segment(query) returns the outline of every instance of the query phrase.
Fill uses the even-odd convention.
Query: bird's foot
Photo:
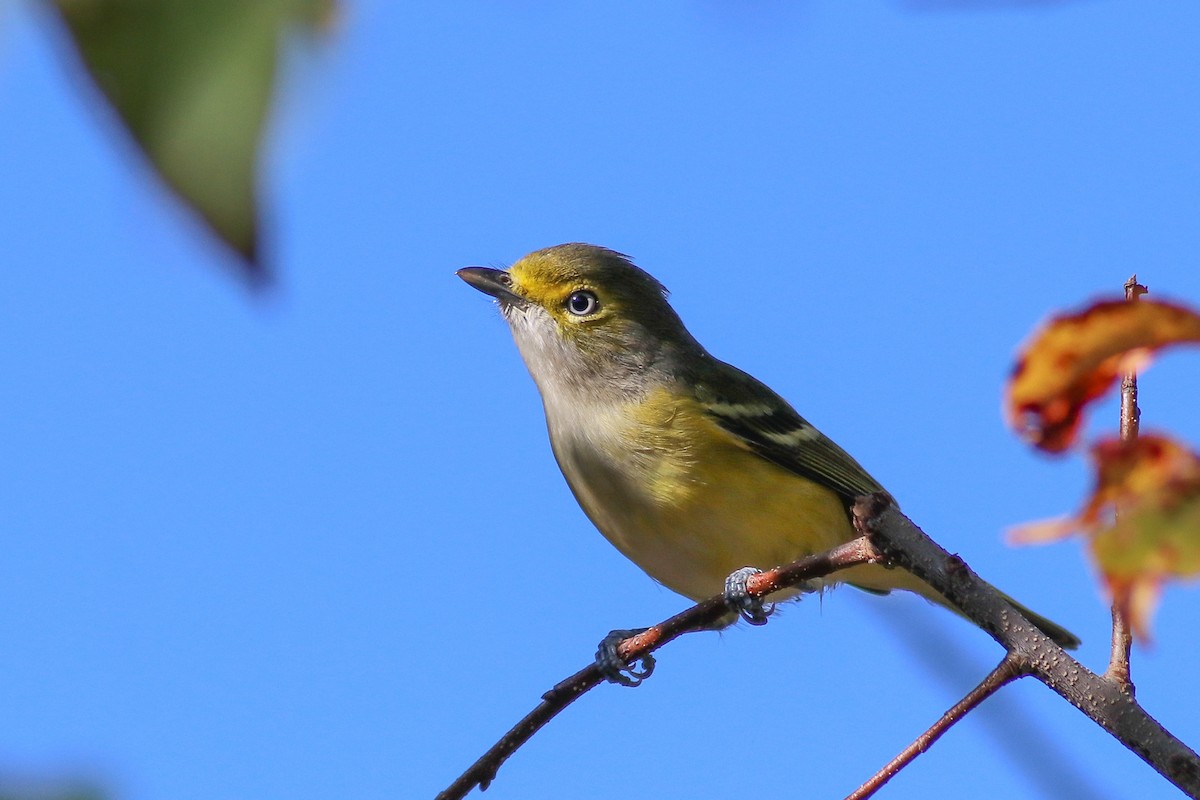
[[[612,631],[601,640],[597,650],[595,662],[605,679],[610,682],[630,687],[635,687],[652,674],[655,667],[655,661],[652,655],[647,652],[634,662],[628,662],[619,655],[617,650],[620,643],[626,639],[644,632],[647,628],[624,630],[620,629]]]
[[[775,603],[765,603],[760,599],[749,595],[747,585],[749,578],[763,571],[752,567],[743,567],[730,574],[726,579],[723,595],[726,604],[748,623],[758,626],[765,625],[775,609]]]

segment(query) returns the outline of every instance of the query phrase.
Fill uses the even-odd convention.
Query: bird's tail
[[[838,578],[855,587],[871,593],[884,594],[897,589],[911,591],[960,615],[962,614],[927,584],[905,570],[898,568],[890,569],[874,565],[851,568],[837,574]],[[1054,622],[1032,611],[1005,593],[999,593],[1037,628],[1064,649],[1073,650],[1081,644],[1081,640],[1073,633]]]
[[[1075,634],[1054,622],[1032,611],[1006,594],[1001,592],[1007,601],[1011,604],[1036,627],[1063,648],[1069,650],[1074,650],[1080,646],[1081,641]]]

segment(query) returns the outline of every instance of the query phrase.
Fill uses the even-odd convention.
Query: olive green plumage
[[[533,252],[505,271],[474,267],[458,271],[465,281],[496,299],[542,397],[552,448],[566,480],[585,512],[607,539],[657,581],[696,601],[722,592],[725,576],[742,567],[770,568],[830,548],[855,537],[847,508],[857,496],[883,490],[863,467],[760,381],[710,355],[692,336],[669,303],[664,286],[620,253],[586,244],[568,244]],[[878,594],[901,588],[946,604],[931,588],[904,570],[865,565],[844,570],[808,588],[817,589],[843,582]],[[1017,606],[1034,624],[1065,647],[1075,647],[1079,640],[1060,626]]]

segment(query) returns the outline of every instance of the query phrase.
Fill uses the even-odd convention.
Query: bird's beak
[[[456,274],[472,287],[505,303],[512,303],[523,302],[523,299],[512,290],[512,280],[507,272],[492,268],[475,266],[458,269]]]

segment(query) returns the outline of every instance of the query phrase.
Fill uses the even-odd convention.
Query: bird
[[[533,251],[504,270],[479,266],[461,268],[456,274],[471,286],[495,299],[541,396],[552,452],[578,504],[606,539],[654,580],[694,602],[722,593],[743,618],[761,624],[768,612],[745,596],[745,579],[756,572],[824,551],[856,537],[849,509],[857,497],[885,490],[856,460],[762,382],[713,356],[693,337],[669,302],[665,286],[623,254],[597,245],[570,243]],[[947,601],[930,586],[903,569],[873,564],[854,566],[803,587],[811,592],[842,583],[880,595],[904,589],[950,608]],[[613,645],[631,631],[615,631],[601,643],[599,658],[610,680],[632,684]],[[1080,640],[1064,628],[1014,603],[1022,614],[1062,647],[1075,648]]]

